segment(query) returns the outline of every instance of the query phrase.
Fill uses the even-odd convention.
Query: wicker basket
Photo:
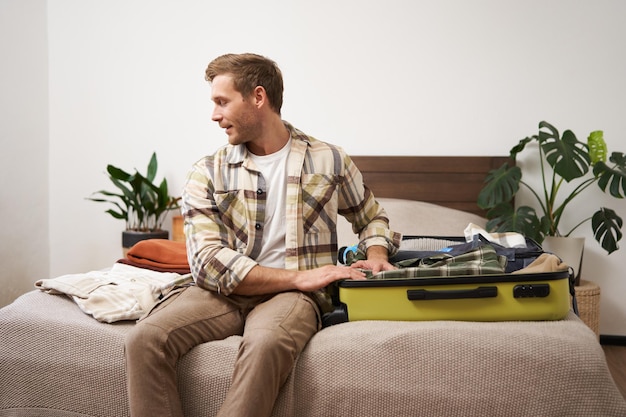
[[[575,287],[576,298],[579,314],[579,316],[584,323],[594,331],[599,339],[599,327],[600,287],[589,281],[581,280],[579,285]]]

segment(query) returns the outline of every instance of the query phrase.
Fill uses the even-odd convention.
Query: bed
[[[572,313],[560,321],[480,323],[451,321],[411,322],[362,321],[339,324],[325,328],[313,337],[299,358],[275,405],[273,417],[374,416],[626,416],[626,404],[610,375],[603,352],[594,333]],[[130,321],[104,324],[83,313],[70,298],[33,290],[0,311],[0,417],[124,417],[129,415],[125,387],[123,338],[134,324]],[[501,157],[354,157],[368,184],[388,211],[392,228],[406,234],[458,236],[469,222],[484,225],[483,213],[474,204],[486,172],[507,160]],[[186,416],[214,416],[227,391],[240,337],[235,336],[197,346],[179,362],[178,379]],[[348,244],[355,239],[346,224],[339,224],[340,244]]]

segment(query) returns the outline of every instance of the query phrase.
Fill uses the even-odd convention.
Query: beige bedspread
[[[626,404],[614,384],[594,333],[571,313],[567,320],[554,322],[467,323],[450,321],[434,322],[355,322],[332,326],[319,332],[306,347],[276,404],[274,416],[320,417],[325,416],[585,416],[626,416]],[[47,416],[52,417],[101,416],[128,417],[124,370],[123,338],[133,323],[103,324],[86,315],[68,297],[32,291],[0,311],[0,416]],[[225,340],[200,345],[185,356],[179,366],[179,381],[188,417],[215,415],[227,389],[240,337],[231,337]]]

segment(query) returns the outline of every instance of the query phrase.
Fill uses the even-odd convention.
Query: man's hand
[[[370,270],[374,276],[378,272],[397,269],[396,267],[391,264],[386,260],[376,259],[368,259],[366,260],[361,260],[357,261],[350,265],[350,268],[356,268],[366,270]]]
[[[233,291],[235,294],[248,295],[252,295],[276,293],[285,291],[298,290],[304,292],[314,291],[322,288],[335,281],[343,279],[366,279],[366,275],[359,270],[344,266],[329,265],[314,269],[301,271],[295,271],[280,269],[270,268],[257,265],[252,269]]]
[[[374,274],[382,271],[398,269],[388,262],[388,252],[386,248],[382,246],[370,246],[367,251],[367,259],[357,261],[350,265],[351,268],[355,268],[369,270]]]
[[[362,280],[366,279],[366,275],[359,270],[350,267],[342,266],[327,265],[319,268],[303,271],[299,271],[296,280],[296,288],[301,291],[308,292],[323,288],[335,281],[343,279],[349,279]]]

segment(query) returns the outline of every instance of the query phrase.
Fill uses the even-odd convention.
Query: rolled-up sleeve
[[[195,282],[200,287],[227,295],[231,293],[247,274],[257,263],[245,254],[246,233],[242,233],[240,238],[245,240],[239,244],[236,243],[237,238],[232,231],[238,229],[236,224],[240,219],[230,218],[221,212],[215,197],[215,188],[211,178],[212,160],[205,158],[193,166],[188,175],[182,197],[182,210],[186,239],[188,259]]]
[[[344,158],[345,164],[344,179],[340,194],[340,211],[352,225],[354,232],[359,235],[359,247],[365,252],[371,246],[381,246],[386,247],[390,256],[394,255],[397,251],[402,237],[400,233],[390,230],[388,217],[384,209],[376,200],[372,192],[364,183],[362,175],[350,157],[346,155]]]

